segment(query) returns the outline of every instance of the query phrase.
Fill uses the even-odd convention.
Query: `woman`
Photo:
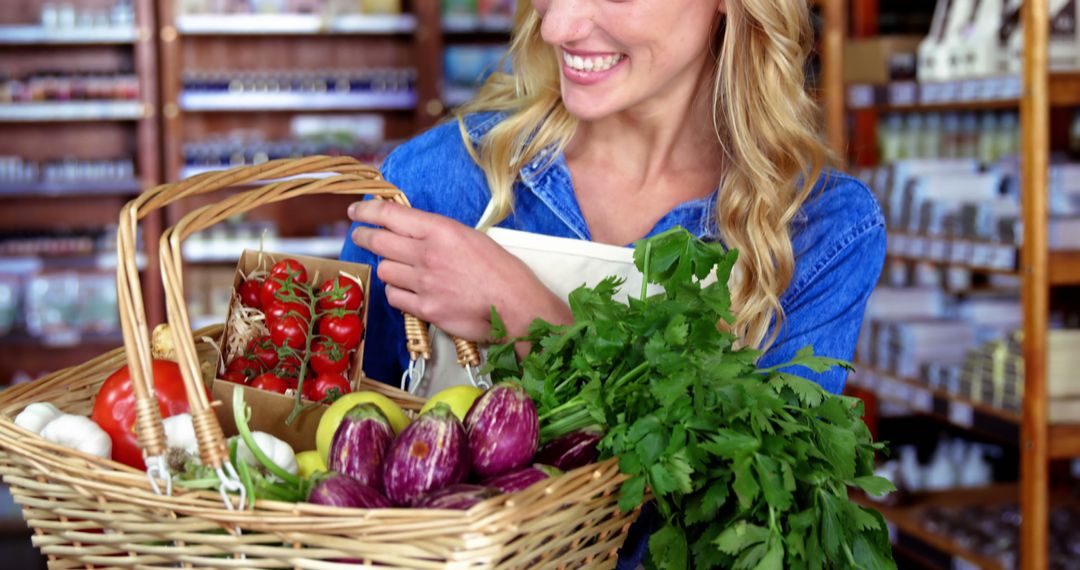
[[[879,276],[886,246],[882,215],[870,192],[856,180],[825,169],[829,154],[817,133],[817,107],[804,88],[804,65],[812,37],[806,0],[520,0],[509,54],[513,75],[495,74],[452,123],[443,124],[398,148],[384,163],[383,176],[403,190],[416,210],[376,201],[353,204],[348,213],[357,223],[341,257],[378,266],[371,294],[365,370],[370,377],[393,381],[408,361],[402,338],[400,311],[407,311],[458,337],[480,341],[488,338],[490,306],[498,308],[511,335],[523,333],[534,317],[561,323],[572,319],[565,301],[545,288],[527,266],[475,228],[490,201],[494,226],[623,246],[676,225],[740,251],[737,276],[731,283],[737,330],[745,343],[763,348],[762,367],[786,361],[808,343],[820,354],[850,360],[867,298]],[[818,374],[796,370],[834,392],[842,390],[847,374],[841,369]],[[640,547],[626,564],[640,559]]]

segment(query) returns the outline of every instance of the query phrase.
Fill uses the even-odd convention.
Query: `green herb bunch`
[[[546,441],[588,426],[601,426],[607,433],[600,445],[601,457],[617,457],[621,471],[630,477],[621,485],[620,506],[628,510],[640,505],[650,493],[664,522],[650,540],[649,568],[731,568],[742,569],[895,568],[884,520],[878,512],[853,504],[847,496],[850,486],[878,495],[893,490],[889,481],[872,475],[874,454],[884,446],[874,442],[862,419],[861,401],[828,393],[812,381],[780,371],[797,364],[819,372],[848,363],[815,355],[808,346],[791,362],[764,370],[755,366],[759,351],[736,347],[737,337],[720,324],[734,322],[727,282],[738,253],[697,239],[680,227],[636,244],[635,263],[646,279],[639,297],[619,302],[620,281],[614,278],[574,291],[569,298],[575,324],[561,327],[537,319],[520,340],[532,342],[531,352],[519,363],[509,342],[491,349],[487,369],[495,379],[519,379],[536,402],[541,416],[541,439]],[[505,329],[493,310],[494,335],[505,338]],[[664,292],[646,296],[648,283],[660,285]]]

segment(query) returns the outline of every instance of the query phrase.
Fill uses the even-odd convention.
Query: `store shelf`
[[[952,239],[934,236],[915,235],[902,232],[890,231],[887,237],[887,256],[892,259],[967,269],[974,272],[1013,275],[1017,275],[1016,269],[1019,252],[1017,246],[1008,244]]]
[[[400,92],[362,93],[270,93],[182,92],[179,99],[180,107],[186,111],[222,112],[227,111],[256,112],[261,111],[315,111],[408,110],[415,108],[418,99],[415,91],[398,91]]]
[[[936,390],[917,380],[898,376],[860,363],[856,363],[857,374],[853,374],[849,382],[853,385],[872,391],[882,401],[906,407],[914,412],[935,418],[943,422],[992,437],[1003,442],[1014,443],[1019,440],[1020,414],[978,402],[940,390]]]
[[[70,101],[66,102],[50,102],[16,103],[0,105],[0,122],[43,122],[66,121],[130,121],[142,119],[146,114],[145,105],[139,101]]]
[[[1075,286],[1080,285],[1080,251],[1052,251],[1048,253],[1050,258],[1048,267],[1050,284],[1056,286]]]
[[[13,333],[0,336],[0,348],[7,350],[28,350],[67,347],[75,346],[100,348],[102,352],[123,345],[124,341],[120,332],[105,334],[81,334],[39,337],[29,335],[25,333]]]
[[[919,551],[927,549],[953,559],[953,568],[973,566],[985,570],[1007,570],[1004,566],[994,560],[973,552],[943,535],[931,532],[924,527],[921,518],[924,511],[932,507],[966,506],[1014,503],[1018,500],[1018,487],[1014,484],[999,484],[987,488],[959,489],[936,493],[925,493],[918,496],[908,505],[896,507],[875,503],[859,495],[853,497],[856,502],[879,511],[886,518],[893,542],[906,549]]]
[[[0,182],[0,198],[14,199],[35,198],[57,198],[79,196],[127,196],[138,194],[142,188],[140,180],[114,180],[110,181],[63,182],[32,182],[22,183]]]
[[[481,17],[474,15],[444,15],[442,19],[442,28],[445,33],[456,34],[483,33],[509,34],[512,28],[512,18],[492,16]]]
[[[134,43],[138,37],[137,29],[131,27],[74,28],[68,29],[47,28],[38,25],[0,25],[0,45],[120,45]]]
[[[106,252],[81,255],[57,255],[53,256],[45,255],[0,255],[0,270],[23,272],[35,272],[47,270],[115,270],[117,266],[117,253],[107,251]],[[137,252],[135,260],[136,266],[140,271],[145,269],[147,264],[147,257],[143,252]]]
[[[886,85],[855,84],[847,87],[847,106],[849,110],[870,110],[884,112],[931,112],[1018,109],[1022,86],[1020,77],[1007,76],[936,83],[896,82]],[[1049,78],[1049,96],[1051,107],[1067,107],[1080,105],[1080,73],[1052,73]]]
[[[443,102],[446,107],[451,108],[460,106],[471,100],[477,93],[477,87],[458,86],[450,85],[443,88]]]
[[[218,166],[187,166],[182,169],[180,173],[180,179],[186,179],[194,176],[211,172],[218,172],[232,168],[234,166],[226,165]],[[329,177],[338,174],[329,172],[327,173],[309,173],[281,178],[269,179],[260,181],[261,184],[291,180],[308,179],[316,179]],[[255,184],[247,184],[250,186]]]
[[[1049,446],[1049,454],[1052,459],[1067,459],[1080,458],[1080,424],[1071,424],[1069,425],[1053,425],[1049,426],[1049,434],[1048,438]]]
[[[244,250],[257,250],[261,248],[266,251],[336,259],[340,254],[345,237],[327,237],[325,238],[267,238],[263,240],[256,238],[237,240],[208,240],[190,239],[183,244],[183,257],[188,263],[206,264],[227,263],[232,264],[236,262]]]
[[[261,35],[381,35],[408,34],[416,31],[416,19],[412,14],[390,15],[365,15],[361,14],[342,16],[327,20],[318,15],[302,14],[200,14],[180,16],[176,22],[177,29],[181,34],[194,36],[201,35],[230,36]]]

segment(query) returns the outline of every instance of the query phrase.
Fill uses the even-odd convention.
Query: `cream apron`
[[[582,285],[594,286],[608,276],[616,276],[624,280],[618,298],[625,301],[628,294],[639,295],[642,279],[633,262],[633,249],[576,239],[555,237],[501,228],[491,228],[486,233],[494,240],[529,266],[542,283],[561,298],[567,300],[571,292]],[[448,335],[432,327],[431,331],[432,347],[431,359],[425,363],[421,370],[413,368],[423,375],[423,380],[413,385],[415,394],[428,397],[450,386],[472,383],[488,387],[488,379],[479,377],[476,371],[464,369],[457,363],[454,344]],[[649,294],[659,291],[659,287],[650,286]]]

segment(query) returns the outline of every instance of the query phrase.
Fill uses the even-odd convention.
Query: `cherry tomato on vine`
[[[332,373],[343,374],[347,369],[349,365],[349,352],[343,348],[337,343],[331,340],[322,340],[314,342],[310,354],[309,366],[316,372],[321,374],[326,373]]]
[[[290,315],[298,317],[306,321],[310,321],[311,315],[310,307],[305,304],[294,302],[273,301],[265,306],[264,313],[266,317],[266,323],[268,327],[275,321]]]
[[[259,298],[264,309],[274,302],[288,302],[297,303],[298,299],[305,301],[310,298],[308,292],[303,285],[299,284],[291,279],[271,276],[264,281],[259,292]]]
[[[297,316],[288,315],[275,320],[269,324],[270,336],[273,343],[279,347],[290,347],[297,350],[304,349],[307,341],[308,331],[308,322]]]
[[[278,365],[280,358],[278,354],[277,347],[273,343],[269,335],[263,335],[251,340],[246,348],[246,354],[254,357],[262,362],[265,369],[270,370],[274,368]]]
[[[364,293],[359,282],[350,278],[339,275],[324,282],[317,295],[319,309],[325,311],[336,309],[343,309],[355,311],[361,307],[364,299]]]
[[[259,376],[252,381],[250,385],[255,388],[283,394],[290,387],[287,381],[278,376],[272,372],[268,372]]]
[[[351,350],[357,347],[363,334],[364,327],[360,318],[356,313],[336,310],[320,319],[318,328],[319,334],[329,338],[346,350]]]
[[[263,280],[259,279],[249,279],[242,282],[238,288],[238,294],[241,304],[247,307],[258,309],[262,309],[263,305],[261,298],[261,290],[263,286]]]
[[[220,375],[220,379],[226,381],[241,384],[247,384],[249,379],[241,372],[237,371],[227,371]]]
[[[276,278],[283,280],[289,278],[298,283],[307,283],[307,275],[305,267],[295,259],[287,258],[276,263],[270,270],[269,274],[271,278]]]
[[[315,402],[321,402],[329,397],[334,400],[341,396],[351,392],[351,387],[349,383],[341,374],[333,373],[322,373],[305,382],[304,387],[304,397]]]
[[[241,355],[232,359],[226,366],[226,372],[238,372],[244,375],[245,379],[249,380],[265,372],[266,368],[260,359],[247,355]]]

